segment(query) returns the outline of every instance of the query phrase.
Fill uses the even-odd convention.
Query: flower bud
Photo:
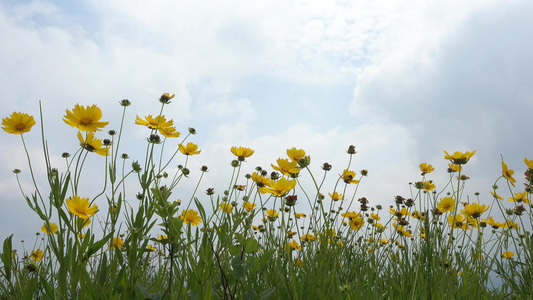
[[[132,164],[132,167],[133,171],[137,173],[141,171],[142,169],[138,161],[134,161]]]
[[[131,105],[131,103],[128,99],[124,99],[119,102],[121,106],[127,107],[127,106]]]
[[[297,200],[297,195],[289,195],[285,197],[287,207],[288,206],[294,206],[296,204]]]
[[[160,102],[164,104],[168,104],[171,103],[170,99],[174,98],[175,94],[170,95],[169,93],[166,93],[162,94],[159,100]]]
[[[190,170],[188,168],[184,168],[181,170],[184,176],[188,176],[190,174]]]
[[[353,155],[351,154],[356,154],[357,152],[355,150],[355,146],[351,145],[348,147],[347,153]]]
[[[310,155],[309,157],[308,155],[303,157],[298,160],[298,165],[301,167],[299,168],[304,168],[310,165]]]
[[[71,157],[69,156],[71,155],[67,152],[63,152],[65,153],[62,153],[62,157],[65,158]]]
[[[124,152],[121,156],[122,159],[128,159],[129,157],[129,155],[125,153]]]
[[[37,271],[39,267],[37,263],[32,261],[31,261],[27,263],[26,267],[25,267],[27,271],[31,273],[32,272],[33,272]]]
[[[331,170],[332,166],[333,165],[328,164],[330,163],[325,162],[322,167],[322,168],[324,171],[328,171]]]
[[[159,144],[160,143],[160,139],[159,135],[155,134],[151,134],[148,140],[151,143]]]
[[[189,133],[195,135],[196,133],[196,132],[195,128],[189,127],[191,128],[188,128]]]
[[[109,129],[108,134],[112,136],[116,135],[116,131],[114,130],[110,130]]]

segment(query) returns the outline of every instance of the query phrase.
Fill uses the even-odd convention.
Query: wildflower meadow
[[[2,119],[2,130],[20,140],[21,153],[29,163],[13,171],[19,183],[21,198],[41,221],[40,235],[33,247],[21,247],[18,236],[1,237],[0,299],[533,299],[533,247],[532,222],[533,160],[525,158],[519,177],[501,158],[501,172],[495,174],[490,198],[466,194],[465,187],[470,181],[466,173],[469,161],[477,152],[473,149],[463,152],[447,149],[441,158],[450,162],[447,170],[438,171],[430,164],[421,162],[419,180],[410,184],[410,195],[400,195],[391,190],[389,206],[375,205],[357,191],[372,170],[356,170],[352,163],[357,148],[349,144],[336,155],[346,155],[345,167],[312,161],[312,155],[289,145],[285,154],[270,165],[253,167],[254,149],[239,145],[227,149],[233,160],[228,161],[228,176],[220,184],[228,188],[199,190],[202,179],[209,175],[207,166],[189,170],[189,160],[201,159],[202,151],[194,142],[195,128],[179,132],[166,110],[174,96],[166,92],[153,104],[157,114],[131,117],[126,113],[131,101],[122,99],[116,107],[123,111],[119,128],[110,129],[99,106],[78,104],[66,109],[63,120],[45,120],[63,124],[78,148],[74,153],[51,153],[42,114],[38,118],[16,111]],[[124,132],[135,126],[146,127],[146,134],[136,142],[146,151],[139,157],[131,157],[122,150]],[[44,161],[34,160],[25,139],[41,140]],[[191,195],[180,198],[176,196],[184,185],[190,185]],[[447,182],[434,182],[431,176],[437,172],[446,174]],[[88,169],[105,170],[97,179],[86,175]],[[45,165],[46,176],[36,176],[35,165]],[[61,156],[65,164],[53,165],[50,156]],[[200,174],[198,182],[184,180],[193,172]],[[89,155],[97,159],[98,164],[86,163]]]

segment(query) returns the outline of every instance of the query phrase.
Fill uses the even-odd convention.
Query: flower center
[[[82,117],[79,122],[81,125],[85,125],[86,126],[92,123],[92,119],[89,117]]]
[[[17,125],[16,123],[15,129],[19,131],[24,130],[26,126],[24,123],[18,123]]]

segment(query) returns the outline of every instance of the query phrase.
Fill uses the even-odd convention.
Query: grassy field
[[[16,251],[13,236],[5,238],[2,249],[0,271],[0,299],[529,299],[533,298],[533,247],[531,198],[533,181],[533,160],[524,159],[525,178],[517,180],[502,158],[502,174],[492,185],[492,203],[481,203],[477,195],[465,195],[464,191],[469,179],[463,173],[475,151],[444,153],[443,158],[449,161],[448,182],[439,182],[437,192],[436,183],[427,178],[435,169],[427,163],[420,164],[421,180],[412,183],[410,196],[395,196],[389,207],[374,205],[356,193],[369,171],[352,169],[352,157],[357,154],[353,145],[346,149],[346,167],[334,173],[327,162],[322,165],[320,175],[310,171],[311,159],[302,149],[287,148],[287,156],[271,164],[272,172],[259,167],[249,170],[242,166],[255,152],[245,147],[228,148],[235,156],[227,189],[220,193],[208,188],[200,197],[195,189],[189,201],[181,203],[173,194],[191,172],[188,168],[188,159],[202,151],[187,139],[197,132],[191,127],[183,138],[163,112],[173,96],[166,93],[160,97],[161,110],[158,116],[137,117],[135,124],[124,124],[124,114],[131,103],[126,99],[120,102],[124,111],[120,130],[109,130],[105,139],[97,138],[108,123],[100,120],[103,112],[96,106],[77,105],[66,113],[63,120],[67,125],[78,128],[79,149],[75,154],[63,153],[66,168],[60,171],[51,165],[45,135],[42,128],[43,150],[48,176],[36,179],[24,136],[37,123],[31,115],[15,112],[1,121],[5,132],[19,136],[29,163],[26,171],[14,170],[17,180],[32,180],[33,191],[21,190],[21,195],[43,225],[34,247]],[[146,152],[142,159],[119,155],[122,133],[131,126],[147,126]],[[82,170],[94,167],[84,164],[88,155],[99,155],[106,168],[104,185],[94,188],[94,195],[78,195],[80,183],[92,179],[82,176]],[[178,150],[165,148],[165,141],[181,137]],[[334,183],[333,191],[322,188],[325,182]],[[203,166],[197,188],[208,168]],[[135,178],[136,185],[126,184],[127,179]],[[104,225],[92,221],[97,217]]]

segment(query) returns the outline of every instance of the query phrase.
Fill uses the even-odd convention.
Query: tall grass
[[[123,133],[132,123],[125,118],[130,101],[122,100],[123,112],[119,131],[110,131],[106,140],[91,139],[92,131],[82,129],[88,122],[99,122],[98,113],[72,110],[78,118],[78,124],[69,124],[80,129],[80,149],[73,154],[64,153],[65,167],[60,169],[52,165],[41,114],[41,137],[47,175],[44,179],[35,176],[24,136],[33,125],[26,119],[15,120],[15,115],[2,119],[4,131],[21,135],[33,189],[29,194],[22,187],[20,170],[15,170],[23,198],[43,223],[42,235],[31,248],[17,251],[11,235],[4,240],[0,268],[0,299],[355,299],[529,299],[533,297],[533,249],[531,197],[533,181],[533,161],[526,159],[525,188],[516,187],[513,171],[502,161],[502,174],[493,185],[492,203],[481,203],[477,197],[467,197],[464,192],[469,179],[462,173],[474,152],[446,154],[445,158],[450,160],[449,180],[438,184],[440,191],[426,176],[434,171],[431,165],[421,164],[421,179],[411,185],[412,194],[405,198],[390,191],[393,200],[388,208],[373,204],[356,193],[368,170],[352,171],[351,161],[356,152],[353,146],[348,147],[346,167],[339,173],[332,173],[330,164],[323,164],[320,174],[311,172],[311,157],[299,149],[287,149],[288,158],[279,160],[272,166],[274,173],[262,168],[246,169],[242,163],[254,154],[252,149],[232,147],[235,158],[231,163],[233,170],[226,189],[218,195],[210,188],[204,194],[197,191],[208,168],[204,166],[189,201],[178,200],[174,194],[189,174],[188,161],[200,151],[191,143],[184,143],[197,132],[191,127],[176,150],[166,144],[178,135],[163,113],[173,96],[162,94],[159,116],[136,120],[138,124],[148,127],[145,154],[133,161],[127,154],[120,155]],[[85,163],[88,155],[99,155],[105,165],[104,184],[99,186],[93,178],[83,176],[82,170],[95,167]],[[79,195],[81,182],[92,185],[92,195]],[[72,207],[75,196],[88,200],[78,208]],[[334,191],[325,190],[323,186],[326,181],[334,183]],[[98,204],[98,212],[90,212]]]

